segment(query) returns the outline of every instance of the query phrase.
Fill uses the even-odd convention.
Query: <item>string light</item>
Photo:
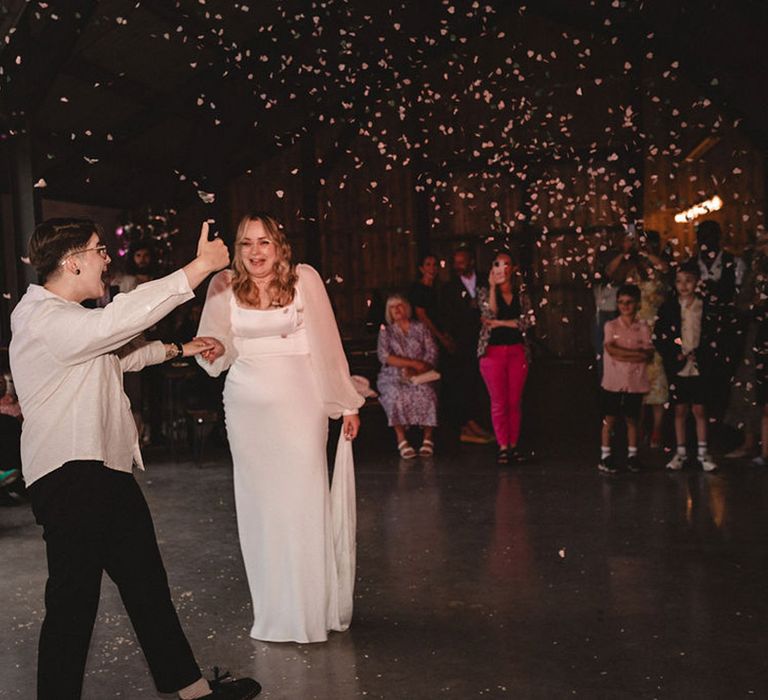
[[[715,194],[712,198],[696,204],[689,208],[675,215],[675,222],[680,223],[687,223],[692,221],[699,217],[712,212],[717,211],[723,207],[723,200]]]

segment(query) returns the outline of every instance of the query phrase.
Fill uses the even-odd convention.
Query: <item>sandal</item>
[[[433,456],[434,452],[434,442],[429,439],[424,439],[418,453],[422,457],[429,457]]]
[[[406,459],[412,459],[416,457],[416,452],[413,447],[409,444],[407,440],[404,440],[397,445],[401,458]]]

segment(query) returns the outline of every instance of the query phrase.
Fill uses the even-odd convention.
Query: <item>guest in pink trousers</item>
[[[526,339],[526,330],[535,323],[529,299],[517,269],[509,253],[499,252],[494,259],[489,277],[489,288],[479,288],[478,295],[482,324],[478,345],[478,355],[480,359],[480,371],[488,389],[491,401],[491,417],[498,446],[497,463],[503,465],[523,460],[517,449],[521,420],[521,402],[528,371],[529,355]]]

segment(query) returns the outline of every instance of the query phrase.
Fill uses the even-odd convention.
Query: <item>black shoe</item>
[[[634,473],[638,473],[642,470],[642,466],[637,456],[633,455],[634,456],[628,456],[626,464],[629,471]]]
[[[261,691],[261,686],[256,680],[249,678],[242,678],[234,681],[227,672],[219,676],[219,668],[214,666],[214,679],[210,681],[212,693],[203,697],[213,700],[249,700],[256,697]]]
[[[618,473],[618,469],[616,466],[612,455],[609,455],[599,461],[598,468],[601,472],[608,474],[614,474]]]
[[[496,463],[499,465],[508,465],[510,461],[510,454],[508,448],[499,448],[497,452],[496,459]]]

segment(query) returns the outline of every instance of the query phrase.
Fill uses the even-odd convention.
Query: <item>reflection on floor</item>
[[[265,698],[317,699],[376,698],[396,699],[467,698],[731,698],[768,696],[765,636],[768,602],[768,471],[741,467],[714,474],[654,470],[640,475],[600,476],[592,457],[543,456],[539,463],[499,471],[493,463],[492,450],[472,445],[430,461],[403,462],[368,443],[358,449],[359,548],[356,611],[353,628],[321,645],[265,644],[248,638],[250,607],[236,535],[230,469],[225,453],[209,455],[206,464],[156,462],[139,478],[150,503],[180,614],[202,665],[217,664],[263,681]],[[0,698],[33,698],[36,639],[41,618],[45,572],[43,544],[29,510],[23,507],[0,509],[1,592]],[[113,584],[105,577],[99,618],[92,645],[84,697],[90,700],[156,698],[150,678]]]

